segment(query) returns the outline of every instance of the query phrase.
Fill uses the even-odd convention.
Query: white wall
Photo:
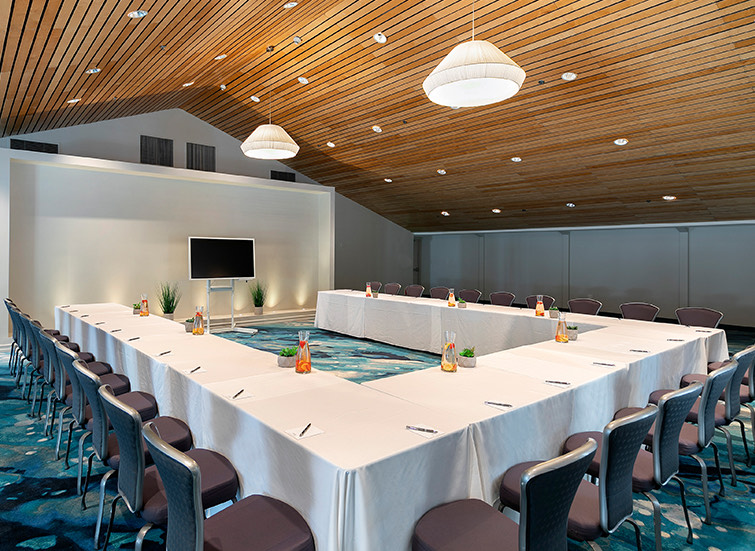
[[[10,219],[10,237],[0,240],[3,267],[9,267],[9,284],[4,284],[0,273],[0,292],[13,298],[24,309],[50,326],[54,304],[112,301],[131,305],[143,291],[149,293],[153,310],[159,312],[154,295],[159,281],[179,281],[183,294],[176,318],[191,316],[195,304],[205,304],[204,282],[188,282],[187,239],[189,235],[255,237],[258,277],[269,284],[269,309],[314,308],[317,290],[333,288],[333,188],[187,170],[1,149],[0,154],[0,204],[3,223]],[[213,314],[229,314],[231,305],[228,294],[213,295]],[[248,312],[251,307],[249,294],[241,285],[233,309]],[[7,335],[7,327],[0,326],[0,335]]]
[[[404,286],[412,283],[413,273],[413,234],[405,229],[353,201],[340,195],[335,194],[335,287],[360,289],[364,287],[366,281],[397,282]]]
[[[660,317],[674,318],[674,309],[681,306],[707,306],[724,312],[723,324],[755,326],[755,318],[752,314],[752,283],[755,272],[755,256],[752,252],[755,241],[755,221],[729,223],[564,229],[475,233],[417,234],[420,250],[420,281],[426,288],[442,285],[459,288],[474,287],[483,291],[485,299],[493,291],[510,291],[517,295],[516,303],[523,303],[525,295],[541,293],[555,296],[559,307],[565,307],[570,298],[593,297],[604,303],[603,312],[618,313],[620,303],[628,301],[648,301],[661,307]]]

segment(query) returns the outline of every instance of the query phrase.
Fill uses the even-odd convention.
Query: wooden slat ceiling
[[[283,9],[284,0],[100,0],[2,0],[0,8],[0,45],[1,135],[16,135],[179,107],[241,140],[266,119],[272,102],[273,122],[282,125],[302,148],[287,165],[413,231],[474,230],[533,227],[755,219],[755,106],[753,100],[755,45],[755,0],[478,0],[475,5],[477,37],[493,42],[522,66],[528,77],[517,96],[498,105],[454,110],[430,103],[420,84],[453,46],[470,38],[472,1],[350,0],[301,0],[295,8]],[[144,19],[129,19],[125,14],[138,8],[150,12]],[[382,46],[371,39],[378,30],[389,37]],[[571,83],[559,78],[566,70],[579,74]],[[627,146],[615,146],[613,139],[628,138]],[[85,74],[91,66],[102,69],[97,75]],[[669,194],[679,198],[671,203],[660,199]]]

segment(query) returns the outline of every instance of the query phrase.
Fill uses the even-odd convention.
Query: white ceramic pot
[[[549,312],[550,318],[557,319],[559,315],[559,311],[557,310],[549,310]]]
[[[567,329],[567,334],[569,341],[573,341],[577,340],[578,336],[578,330],[573,330]]]
[[[466,308],[467,304],[466,302],[463,303],[459,302],[458,304],[457,302],[457,307],[460,308]]]
[[[184,322],[185,330],[186,332],[190,333],[194,330],[193,329],[194,324],[192,320],[192,322]]]
[[[296,356],[280,356],[280,354],[277,358],[278,366],[285,368],[291,368],[295,367],[296,363]]]
[[[263,306],[258,306],[260,307],[255,306],[254,309],[254,315],[262,315],[263,313]]]
[[[174,320],[174,313],[164,313],[163,316],[166,319],[170,320]]]
[[[476,367],[476,357],[458,356],[458,364],[460,367],[471,368]]]
[[[140,313],[140,308],[134,308],[133,310],[133,314],[135,315],[139,315]]]

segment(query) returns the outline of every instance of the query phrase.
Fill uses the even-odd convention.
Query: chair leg
[[[693,543],[693,533],[686,501],[685,488],[683,481],[678,476],[674,475],[672,478],[677,481],[680,487],[680,493],[682,505],[688,530],[687,541],[688,545]]]
[[[142,549],[143,541],[147,533],[154,525],[151,523],[147,523],[142,527],[138,533],[135,546],[135,551],[141,551]]]
[[[58,424],[58,434],[56,446],[55,457],[56,461],[60,459],[60,452],[62,441],[63,424],[63,420],[64,414],[68,411],[73,409],[69,406],[62,408],[59,415]]]
[[[47,382],[43,379],[39,396],[39,404],[37,413],[37,417],[41,420],[41,414],[45,388],[47,386]],[[46,420],[45,423],[46,425]]]
[[[715,443],[711,442],[710,444],[714,452],[714,458],[718,475],[720,486],[719,494],[721,497],[725,497],[725,487],[723,481],[722,471],[720,465],[718,448]]]
[[[77,495],[81,495],[82,493],[83,464],[84,454],[84,447],[86,438],[92,434],[91,431],[87,431],[79,438],[78,451],[77,480]]]
[[[108,544],[112,529],[116,508],[118,501],[123,498],[119,493],[114,499],[111,504],[110,518],[109,521],[104,542],[103,551],[107,551]]]
[[[631,518],[628,518],[624,521],[629,523],[633,527],[635,532],[637,549],[638,551],[642,551],[641,536],[640,528],[639,527]]]
[[[702,521],[706,524],[711,524],[711,513],[709,492],[708,485],[708,479],[707,466],[700,456],[693,454],[689,456],[697,461],[701,469],[701,478],[705,509],[705,517]]]
[[[38,384],[42,377],[38,376],[33,379],[33,383],[30,392],[30,396],[32,399],[30,411],[28,416],[34,418],[34,410],[36,409],[37,395],[38,394],[37,390]]]
[[[81,494],[81,504],[82,510],[86,510],[86,496],[90,479],[93,459],[96,452],[91,452],[86,460],[88,465],[85,480]]]
[[[750,412],[751,431],[753,435],[754,440],[755,438],[755,409],[752,405],[748,403],[749,404],[743,404]]]
[[[662,551],[661,532],[661,512],[660,505],[655,496],[648,492],[642,492],[645,497],[651,502],[653,509],[655,547],[656,551]]]
[[[731,485],[736,488],[737,482],[736,469],[734,464],[733,455],[733,449],[731,433],[724,427],[717,427],[717,429],[725,435],[728,455],[729,464],[731,473]]]
[[[750,454],[746,435],[745,424],[741,419],[735,419],[731,422],[736,422],[739,426],[745,452],[746,459],[745,462],[748,468],[751,467],[751,458]]]
[[[106,485],[111,476],[117,472],[114,470],[110,470],[102,477],[100,484],[98,513],[95,530],[94,541],[94,548],[99,550],[100,542],[100,537],[103,515],[104,515],[105,497]]]
[[[72,438],[73,429],[76,422],[75,420],[71,420],[68,427],[68,433],[67,444],[64,463],[66,469],[70,468],[69,460],[70,450]]]

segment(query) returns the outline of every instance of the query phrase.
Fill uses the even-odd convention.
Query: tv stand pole
[[[235,329],[234,310],[235,280],[231,279],[229,286],[212,286],[212,280],[207,279],[206,288],[206,307],[205,307],[207,322],[206,330],[209,335],[210,332],[211,320],[210,311],[210,301],[211,293],[231,291],[231,329]]]

